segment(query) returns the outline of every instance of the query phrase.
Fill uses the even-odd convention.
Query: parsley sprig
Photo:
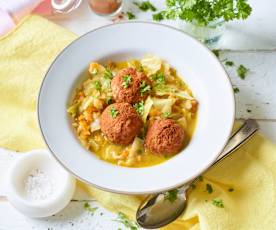
[[[113,75],[110,69],[108,68],[106,68],[104,72],[104,78],[108,79],[112,79],[113,77]]]
[[[122,85],[126,90],[128,88],[130,84],[132,79],[130,75],[126,75],[124,76],[123,77],[123,81]]]
[[[177,199],[178,191],[177,189],[172,189],[174,190],[167,191],[164,195],[164,200],[167,200],[171,202],[172,203]]]
[[[250,70],[243,65],[239,65],[239,67],[237,69],[237,73],[239,77],[243,80],[244,80],[246,76],[249,71]]]
[[[142,81],[140,85],[140,92],[141,96],[143,96],[151,90],[151,89],[150,85],[147,85],[145,81]]]
[[[151,76],[153,77],[151,77],[156,84],[164,84],[165,82],[165,75],[162,73],[158,73],[153,75]]]
[[[93,81],[93,85],[96,90],[100,91],[101,89],[101,84],[99,80],[95,80],[97,81]]]
[[[135,104],[134,105],[135,110],[139,113],[139,115],[143,116],[142,115],[144,114],[144,101],[140,101],[142,102],[139,102]]]
[[[205,26],[214,21],[218,20],[225,21],[229,21],[237,19],[246,19],[251,13],[252,9],[246,0],[218,0],[214,1],[206,0],[166,0],[166,9],[158,13],[153,15],[153,20],[172,19],[179,19],[184,20],[188,22],[195,22],[200,25]]]
[[[136,18],[136,17],[132,12],[128,11],[126,13],[129,20],[137,19]]]
[[[118,110],[114,109],[116,108],[112,106],[110,109],[110,114],[112,118],[116,118],[119,113]]]
[[[98,208],[99,207],[91,207],[89,203],[87,202],[84,203],[84,208],[88,211],[93,215]]]
[[[213,205],[220,208],[224,208],[224,205],[222,200],[220,199],[213,199],[212,202]]]
[[[119,212],[116,220],[113,220],[122,224],[127,228],[133,230],[138,230],[138,224],[136,222],[129,220],[127,216],[124,213],[120,212]]]
[[[143,1],[141,2],[134,2],[134,3],[140,10],[145,12],[149,10],[154,11],[152,12],[156,11],[156,7],[149,1]]]
[[[211,185],[207,183],[206,186],[206,190],[210,195],[213,191],[213,189]]]

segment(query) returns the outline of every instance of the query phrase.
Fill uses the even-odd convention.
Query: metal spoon
[[[195,182],[198,181],[198,177],[183,185],[177,189],[148,196],[142,203],[138,209],[136,214],[136,218],[137,222],[141,227],[151,229],[155,228],[159,228],[166,225],[170,223],[176,219],[182,214],[186,207],[188,196],[190,189]],[[206,171],[210,168],[215,165],[228,156],[253,136],[253,134],[259,129],[258,125],[256,121],[251,119],[247,119],[244,123],[230,138],[222,153],[218,158]],[[165,197],[170,193],[174,193],[175,200],[172,202]]]

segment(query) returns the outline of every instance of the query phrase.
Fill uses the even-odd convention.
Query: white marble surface
[[[251,70],[245,80],[241,80],[236,73],[236,67],[226,67],[234,86],[239,88],[240,92],[235,95],[237,111],[236,118],[252,118],[257,119],[260,125],[262,133],[274,142],[276,142],[276,70],[275,66],[276,60],[276,0],[249,0],[253,10],[252,14],[248,20],[244,21],[237,21],[227,24],[227,28],[224,36],[218,47],[226,50],[221,53],[220,59],[222,60],[226,58],[235,62],[236,66],[243,64]],[[93,216],[83,208],[83,203],[89,198],[82,190],[77,190],[74,196],[74,200],[63,211],[52,217],[43,219],[34,219],[26,218],[15,210],[5,199],[5,186],[4,184],[5,174],[10,164],[19,154],[9,152],[0,148],[0,230],[35,229],[49,230],[70,229],[91,229],[96,230],[101,229],[116,230],[120,228],[126,229],[115,221],[116,214],[111,213],[104,209],[95,201],[90,201],[91,205],[99,207]],[[68,15],[50,17],[48,18],[76,33],[80,35],[98,27],[112,22],[110,20],[94,15],[88,7],[87,3],[85,0],[80,8]],[[151,20],[151,14],[143,13],[139,12],[131,3],[132,2],[128,0],[124,10],[130,10],[134,12],[139,20]],[[161,9],[163,0],[154,0],[153,3]],[[171,25],[178,26],[173,22],[163,22]]]

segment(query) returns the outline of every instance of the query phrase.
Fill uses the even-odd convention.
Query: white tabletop
[[[257,120],[260,125],[262,133],[274,142],[276,142],[276,70],[275,66],[276,60],[276,13],[275,15],[276,4],[276,0],[248,0],[253,9],[252,14],[247,21],[236,21],[227,24],[227,28],[222,40],[218,46],[219,49],[224,49],[221,53],[221,60],[227,58],[235,62],[236,66],[242,64],[251,70],[245,80],[242,80],[237,76],[235,67],[226,67],[232,81],[233,85],[239,88],[240,92],[235,94],[237,106],[236,118],[253,118]],[[6,201],[5,196],[4,175],[10,163],[19,155],[0,148],[0,230],[23,229],[44,229],[48,230],[65,229],[107,229],[111,230],[120,228],[125,230],[125,227],[114,221],[116,214],[111,213],[104,209],[96,202],[79,190],[76,191],[74,198],[68,207],[56,215],[45,219],[33,219],[27,218],[19,213]],[[111,23],[113,21],[94,15],[85,0],[78,9],[70,14],[66,15],[51,16],[48,18],[65,27],[79,35],[81,35],[97,27]],[[128,0],[123,11],[133,11],[139,20],[151,20],[151,13],[140,13],[135,6]],[[84,202],[89,200],[90,204],[99,208],[94,215],[86,211],[83,207]],[[164,1],[160,0],[152,1],[160,10]],[[178,25],[174,22],[162,22],[175,26]]]

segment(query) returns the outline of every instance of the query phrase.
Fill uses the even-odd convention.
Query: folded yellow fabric
[[[189,198],[187,210],[183,216],[165,228],[169,230],[179,229],[188,230],[258,230],[262,229],[269,230],[276,229],[276,146],[259,135],[255,135],[253,139],[231,156],[203,176],[203,180],[198,183]],[[14,31],[0,40],[0,146],[14,150],[21,151],[45,147],[38,128],[35,109],[38,91],[45,72],[59,51],[76,38],[74,34],[38,16],[29,16]],[[91,195],[109,209],[116,212],[120,211],[133,218],[142,197],[114,194],[96,189],[79,182],[79,186],[84,186]]]

